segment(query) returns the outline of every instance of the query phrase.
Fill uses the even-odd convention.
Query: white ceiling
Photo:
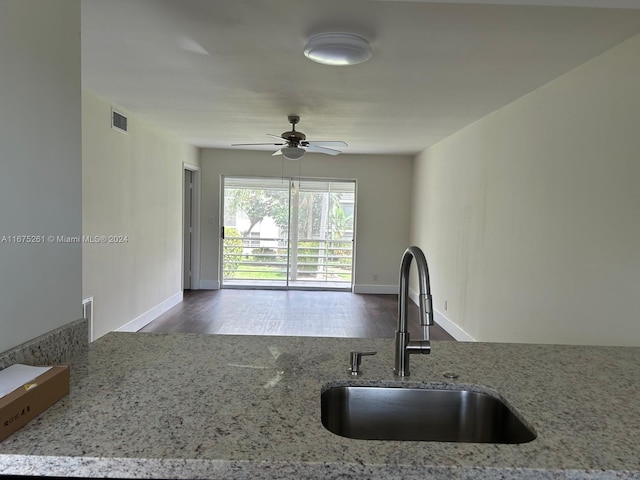
[[[286,115],[294,113],[302,116],[298,128],[311,140],[345,140],[349,145],[345,153],[389,153],[414,154],[640,32],[640,0],[465,0],[419,1],[373,0],[82,0],[82,71],[84,87],[198,147],[230,148],[231,143],[268,142],[267,132],[277,134],[289,129]],[[310,62],[302,54],[305,41],[314,34],[330,31],[352,32],[368,38],[374,49],[373,59],[353,67],[329,67]]]

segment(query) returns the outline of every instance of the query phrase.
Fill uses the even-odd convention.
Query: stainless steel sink
[[[536,434],[500,399],[488,394],[465,390],[449,390],[422,388],[347,386],[336,386],[328,389],[321,394],[321,417],[323,426],[334,434],[356,439],[491,443],[515,444],[528,442],[536,439]]]

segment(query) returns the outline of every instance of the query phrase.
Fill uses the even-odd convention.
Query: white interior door
[[[183,289],[190,289],[195,290],[199,289],[200,277],[200,220],[200,172],[199,167],[185,163],[183,170],[183,277],[182,281]]]
[[[184,195],[183,202],[184,207],[183,214],[183,289],[191,289],[192,285],[193,258],[192,253],[193,233],[193,171],[184,169],[184,184],[183,191]]]

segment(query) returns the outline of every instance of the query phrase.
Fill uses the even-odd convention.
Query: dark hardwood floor
[[[143,328],[141,332],[225,334],[340,337],[393,338],[397,323],[397,295],[361,295],[348,292],[220,289],[212,290],[185,291],[182,302]],[[409,314],[409,331],[414,339],[422,338],[422,329],[418,320],[418,308],[410,301]],[[433,340],[455,340],[439,326],[435,325],[429,330]]]

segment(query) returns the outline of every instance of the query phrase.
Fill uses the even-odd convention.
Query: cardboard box
[[[17,389],[0,399],[0,441],[5,439],[69,393],[69,366],[56,366],[39,376],[35,380],[24,386]]]

